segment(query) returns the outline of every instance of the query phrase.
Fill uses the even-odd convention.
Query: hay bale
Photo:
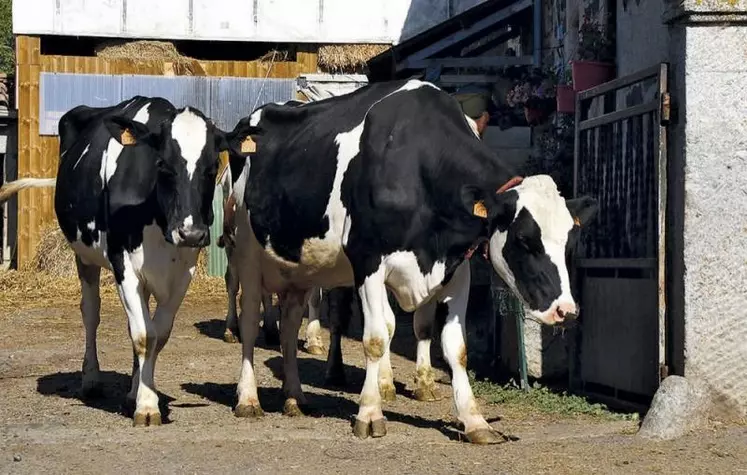
[[[388,44],[340,44],[338,45],[328,45],[320,46],[318,53],[318,66],[323,72],[334,73],[348,73],[348,74],[365,72],[367,65],[367,61],[392,47]]]
[[[149,62],[166,63],[171,63],[172,67],[163,73],[173,73],[174,75],[191,76],[206,75],[205,71],[197,60],[181,54],[173,43],[164,41],[137,40],[139,41],[111,40],[99,44],[95,49],[96,56],[101,58],[115,60],[128,60],[139,63]]]
[[[43,272],[58,277],[68,277],[77,276],[77,271],[75,261],[75,256],[68,242],[56,222],[52,222],[44,226],[41,231],[41,238],[34,254],[32,261],[28,264],[29,270]]]

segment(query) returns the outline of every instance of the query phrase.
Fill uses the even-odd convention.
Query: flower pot
[[[573,89],[577,92],[586,90],[609,81],[613,79],[615,73],[614,64],[590,61],[572,61],[572,67]]]
[[[531,126],[538,125],[541,121],[543,113],[541,110],[525,106],[524,109],[524,113],[527,125]]]
[[[576,93],[571,85],[558,85],[556,89],[557,112],[562,113],[575,113],[575,99]]]

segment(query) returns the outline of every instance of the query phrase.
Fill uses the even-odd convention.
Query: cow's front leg
[[[76,255],[76,263],[77,271],[81,285],[81,297],[80,308],[85,330],[85,350],[82,368],[81,396],[85,399],[101,395],[100,369],[97,354],[97,330],[100,323],[100,267],[93,265],[86,265]]]
[[[467,363],[466,332],[465,320],[470,286],[470,268],[468,262],[464,262],[460,266],[439,297],[439,305],[446,307],[435,311],[443,311],[446,316],[441,336],[443,352],[452,372],[453,403],[458,418],[464,426],[464,431],[468,440],[472,443],[479,444],[493,444],[503,442],[503,438],[489,425],[481,414],[473,394],[466,369]]]
[[[308,322],[306,330],[306,335],[304,347],[309,354],[316,355],[323,355],[325,351],[324,345],[321,336],[320,311],[321,310],[322,288],[314,288],[309,299],[308,310]]]
[[[226,244],[225,249],[228,263],[225,274],[225,281],[228,301],[224,335],[224,341],[230,343],[237,343],[239,340],[239,334],[237,316],[237,299],[239,288],[239,278],[233,257],[233,248],[232,244]]]
[[[303,312],[309,299],[309,291],[299,290],[287,290],[281,298],[280,333],[284,372],[283,391],[286,398],[283,411],[285,415],[292,416],[304,415],[298,405],[304,405],[306,401],[302,389],[299,376],[297,360],[298,340],[298,334],[303,316]]]
[[[132,390],[128,398],[135,398],[133,420],[134,426],[161,425],[161,416],[158,406],[158,396],[154,386],[152,368],[146,368],[146,360],[152,357],[156,349],[157,340],[154,325],[149,314],[148,304],[142,283],[134,272],[130,256],[126,251],[123,255],[113,256],[113,264],[115,275],[120,274],[121,278],[117,285],[118,292],[128,318],[128,326],[132,342],[134,354],[137,360],[138,370],[133,372]],[[139,261],[143,257],[138,255]]]
[[[389,344],[389,333],[387,327],[386,307],[390,307],[384,283],[384,269],[382,265],[375,273],[365,278],[358,289],[364,320],[363,345],[366,364],[366,374],[354,427],[354,434],[360,438],[365,438],[370,435],[374,437],[383,437],[386,433],[386,426],[381,405],[382,401],[379,389],[379,370],[382,358],[386,352]]]
[[[280,345],[279,322],[279,309],[272,304],[272,293],[263,293],[261,298],[263,314],[263,330],[265,342],[268,345]]]
[[[416,386],[414,393],[415,399],[419,401],[435,401],[443,399],[435,383],[435,372],[431,365],[431,360],[430,351],[433,332],[435,325],[436,300],[432,299],[416,310],[414,314],[414,331],[417,341],[417,350],[415,384]]]
[[[242,347],[242,361],[241,372],[237,388],[237,397],[238,401],[234,411],[236,417],[258,418],[264,415],[258,399],[258,394],[253,364],[254,348],[259,331],[260,315],[260,307],[262,298],[261,287],[261,269],[255,265],[247,265],[247,263],[257,263],[259,256],[256,251],[251,254],[247,254],[246,261],[243,256],[239,267],[240,277],[240,285],[242,289],[241,302],[241,314],[239,318],[239,324]]]

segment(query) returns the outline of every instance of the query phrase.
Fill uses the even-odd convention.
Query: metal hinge
[[[660,381],[665,379],[669,375],[668,366],[664,364],[661,364],[660,367],[659,371],[660,373]]]
[[[660,122],[662,126],[668,125],[670,121],[671,109],[671,95],[667,92],[662,92],[660,98],[661,96],[660,113]]]

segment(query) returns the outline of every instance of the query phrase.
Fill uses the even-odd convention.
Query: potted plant
[[[519,107],[523,108],[525,118],[528,125],[532,126],[541,124],[545,122],[555,109],[555,88],[553,82],[543,74],[535,71],[534,73],[517,81],[507,94],[506,99],[506,103],[511,107]]]
[[[570,72],[570,68],[566,69],[565,79],[563,84],[558,84],[556,88],[556,109],[558,113],[566,113],[570,114],[575,112],[575,104],[576,94],[572,84],[572,78]]]
[[[591,88],[608,81],[614,78],[614,44],[597,21],[593,20],[586,14],[579,30],[579,44],[577,52],[577,60],[572,61],[573,88],[577,92]]]

